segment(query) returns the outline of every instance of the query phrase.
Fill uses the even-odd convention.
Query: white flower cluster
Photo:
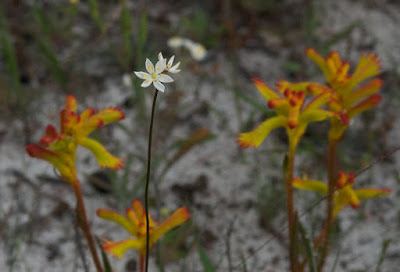
[[[206,56],[207,52],[204,46],[189,39],[177,36],[173,37],[168,40],[168,46],[172,48],[176,48],[183,47],[189,50],[189,51],[191,55],[195,60],[199,61],[203,60]]]
[[[160,51],[158,56],[158,60],[155,67],[151,61],[147,58],[145,63],[147,72],[138,72],[134,71],[135,75],[139,78],[144,80],[140,87],[149,87],[152,82],[154,86],[158,91],[164,92],[165,86],[161,83],[169,83],[175,81],[170,77],[163,72],[173,73],[177,73],[181,71],[178,69],[180,62],[174,65],[173,66],[174,56],[171,57],[167,63],[166,57],[165,59]]]

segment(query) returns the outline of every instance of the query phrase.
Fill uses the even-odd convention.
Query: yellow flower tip
[[[77,108],[77,103],[76,99],[74,95],[68,95],[66,98],[65,104],[65,108],[67,111],[76,112]]]
[[[100,167],[103,168],[107,167],[108,168],[117,170],[119,169],[123,169],[125,164],[124,160],[120,158],[112,157],[110,157],[107,161],[106,163],[100,164]]]
[[[254,83],[258,88],[258,86],[262,86],[262,87],[266,86],[265,84],[261,79],[257,78],[254,78],[252,79]]]
[[[350,204],[353,209],[358,209],[360,204],[359,201],[351,201]]]
[[[372,108],[376,106],[380,103],[382,99],[381,95],[377,94],[373,94],[348,110],[348,114],[350,118],[354,117],[354,116]]]
[[[188,220],[191,216],[191,214],[187,208],[186,207],[182,207],[180,208],[179,208],[177,212],[179,213],[179,217],[181,217],[183,221],[184,221]]]
[[[252,139],[252,135],[249,133],[240,133],[238,137],[237,142],[239,144],[240,148],[244,148],[255,147],[255,148],[259,145],[254,144]]]
[[[121,120],[125,118],[125,114],[124,113],[120,108],[116,107],[109,107],[104,110],[106,111],[113,112],[113,113],[115,116],[113,120],[113,121],[117,121]]]
[[[125,251],[119,250],[119,248],[118,246],[125,242],[123,241],[118,242],[114,242],[104,239],[102,240],[105,240],[101,243],[102,247],[102,250],[107,253],[113,256],[113,257],[117,257],[120,259],[122,259],[122,257]]]
[[[311,59],[317,57],[323,58],[322,57],[322,56],[317,53],[317,51],[312,48],[307,48],[306,51],[306,55]]]

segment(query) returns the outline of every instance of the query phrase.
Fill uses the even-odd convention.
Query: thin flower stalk
[[[156,90],[154,96],[152,106],[151,117],[149,129],[147,169],[145,191],[145,200],[146,234],[146,238],[145,271],[148,271],[149,256],[150,246],[150,221],[148,209],[148,195],[151,172],[151,151],[152,135],[154,119],[155,110],[158,91],[164,92],[165,86],[161,83],[168,83],[173,82],[173,79],[165,73],[177,73],[181,71],[178,69],[180,62],[174,65],[173,66],[174,56],[172,56],[168,62],[163,56],[161,52],[158,55],[158,61],[155,68],[150,60],[146,58],[146,69],[148,73],[142,72],[134,72],[136,76],[144,80],[141,86],[146,87],[150,86],[152,82]],[[140,259],[144,257],[141,255]]]

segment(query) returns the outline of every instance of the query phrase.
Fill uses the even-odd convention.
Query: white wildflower
[[[166,60],[164,59],[160,60],[156,63],[156,67],[154,67],[153,63],[148,59],[146,59],[145,66],[146,64],[146,69],[148,73],[144,72],[134,72],[136,76],[144,80],[144,81],[141,85],[141,87],[147,87],[151,85],[152,82],[154,86],[158,91],[164,92],[165,88],[165,86],[161,83],[168,83],[173,82],[173,79],[169,76],[165,74],[161,73],[166,69]]]
[[[166,66],[165,70],[170,73],[177,73],[181,71],[182,70],[178,69],[180,62],[179,62],[173,66],[172,67],[174,59],[175,56],[172,56],[169,60]],[[164,60],[166,63],[167,61],[163,56],[161,51],[158,56],[159,61]]]

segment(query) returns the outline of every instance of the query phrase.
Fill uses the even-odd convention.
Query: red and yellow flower
[[[334,219],[342,209],[346,206],[350,206],[354,209],[359,208],[360,200],[377,197],[385,196],[392,191],[389,189],[377,189],[373,188],[353,189],[353,186],[355,181],[355,177],[354,173],[347,174],[340,170],[338,179],[335,186],[334,200],[333,217]],[[326,183],[316,180],[305,178],[297,178],[299,177],[293,179],[293,186],[298,189],[314,191],[327,196],[328,191],[328,187]]]
[[[122,168],[122,160],[110,154],[101,143],[87,137],[95,129],[114,121],[120,120],[124,118],[123,112],[116,108],[107,108],[97,112],[90,108],[86,110],[81,114],[77,114],[77,104],[75,96],[69,95],[66,99],[66,106],[60,113],[60,133],[58,133],[55,127],[51,125],[47,126],[45,134],[41,139],[39,145],[35,145],[31,144],[26,147],[26,151],[30,156],[45,160],[52,164],[59,172],[62,177],[69,182],[75,182],[76,178],[76,174],[75,159],[77,146],[80,145],[92,151],[101,167],[118,168]]]
[[[103,219],[115,222],[124,228],[133,238],[115,242],[106,240],[102,245],[103,246],[103,250],[112,255],[121,258],[128,249],[135,249],[139,251],[140,266],[142,269],[145,253],[146,255],[146,215],[142,205],[137,199],[132,202],[132,207],[126,210],[126,217],[120,214],[111,210],[105,209],[99,209],[96,214]],[[160,237],[173,228],[180,225],[190,218],[190,213],[185,207],[181,207],[172,214],[171,216],[161,223],[156,222],[149,214],[150,242],[150,247],[153,246]]]
[[[377,78],[370,81],[363,85],[358,87],[360,83],[367,79],[375,76],[381,73],[381,69],[380,62],[376,54],[362,54],[356,69],[352,75],[349,74],[349,63],[342,60],[337,52],[331,52],[329,56],[324,58],[312,49],[308,49],[306,53],[308,57],[318,65],[323,72],[330,87],[315,83],[309,84],[308,89],[312,94],[317,95],[330,89],[332,93],[332,95],[327,105],[329,109],[335,112],[337,117],[331,119],[332,126],[329,134],[329,138],[335,140],[339,140],[348,126],[350,119],[359,114],[376,106],[381,100],[381,96],[377,94],[382,85],[382,80]]]
[[[296,146],[300,138],[304,133],[307,125],[311,122],[321,121],[333,115],[331,112],[320,108],[330,99],[331,92],[322,92],[311,100],[306,106],[305,103],[305,98],[307,83],[303,83],[294,84],[282,81],[277,83],[278,92],[271,89],[259,79],[253,79],[258,90],[268,102],[268,107],[275,110],[276,116],[268,119],[251,132],[243,133],[239,134],[238,143],[243,147],[249,147],[251,146],[258,147],[273,129],[280,127],[285,127],[288,135],[290,144]]]

